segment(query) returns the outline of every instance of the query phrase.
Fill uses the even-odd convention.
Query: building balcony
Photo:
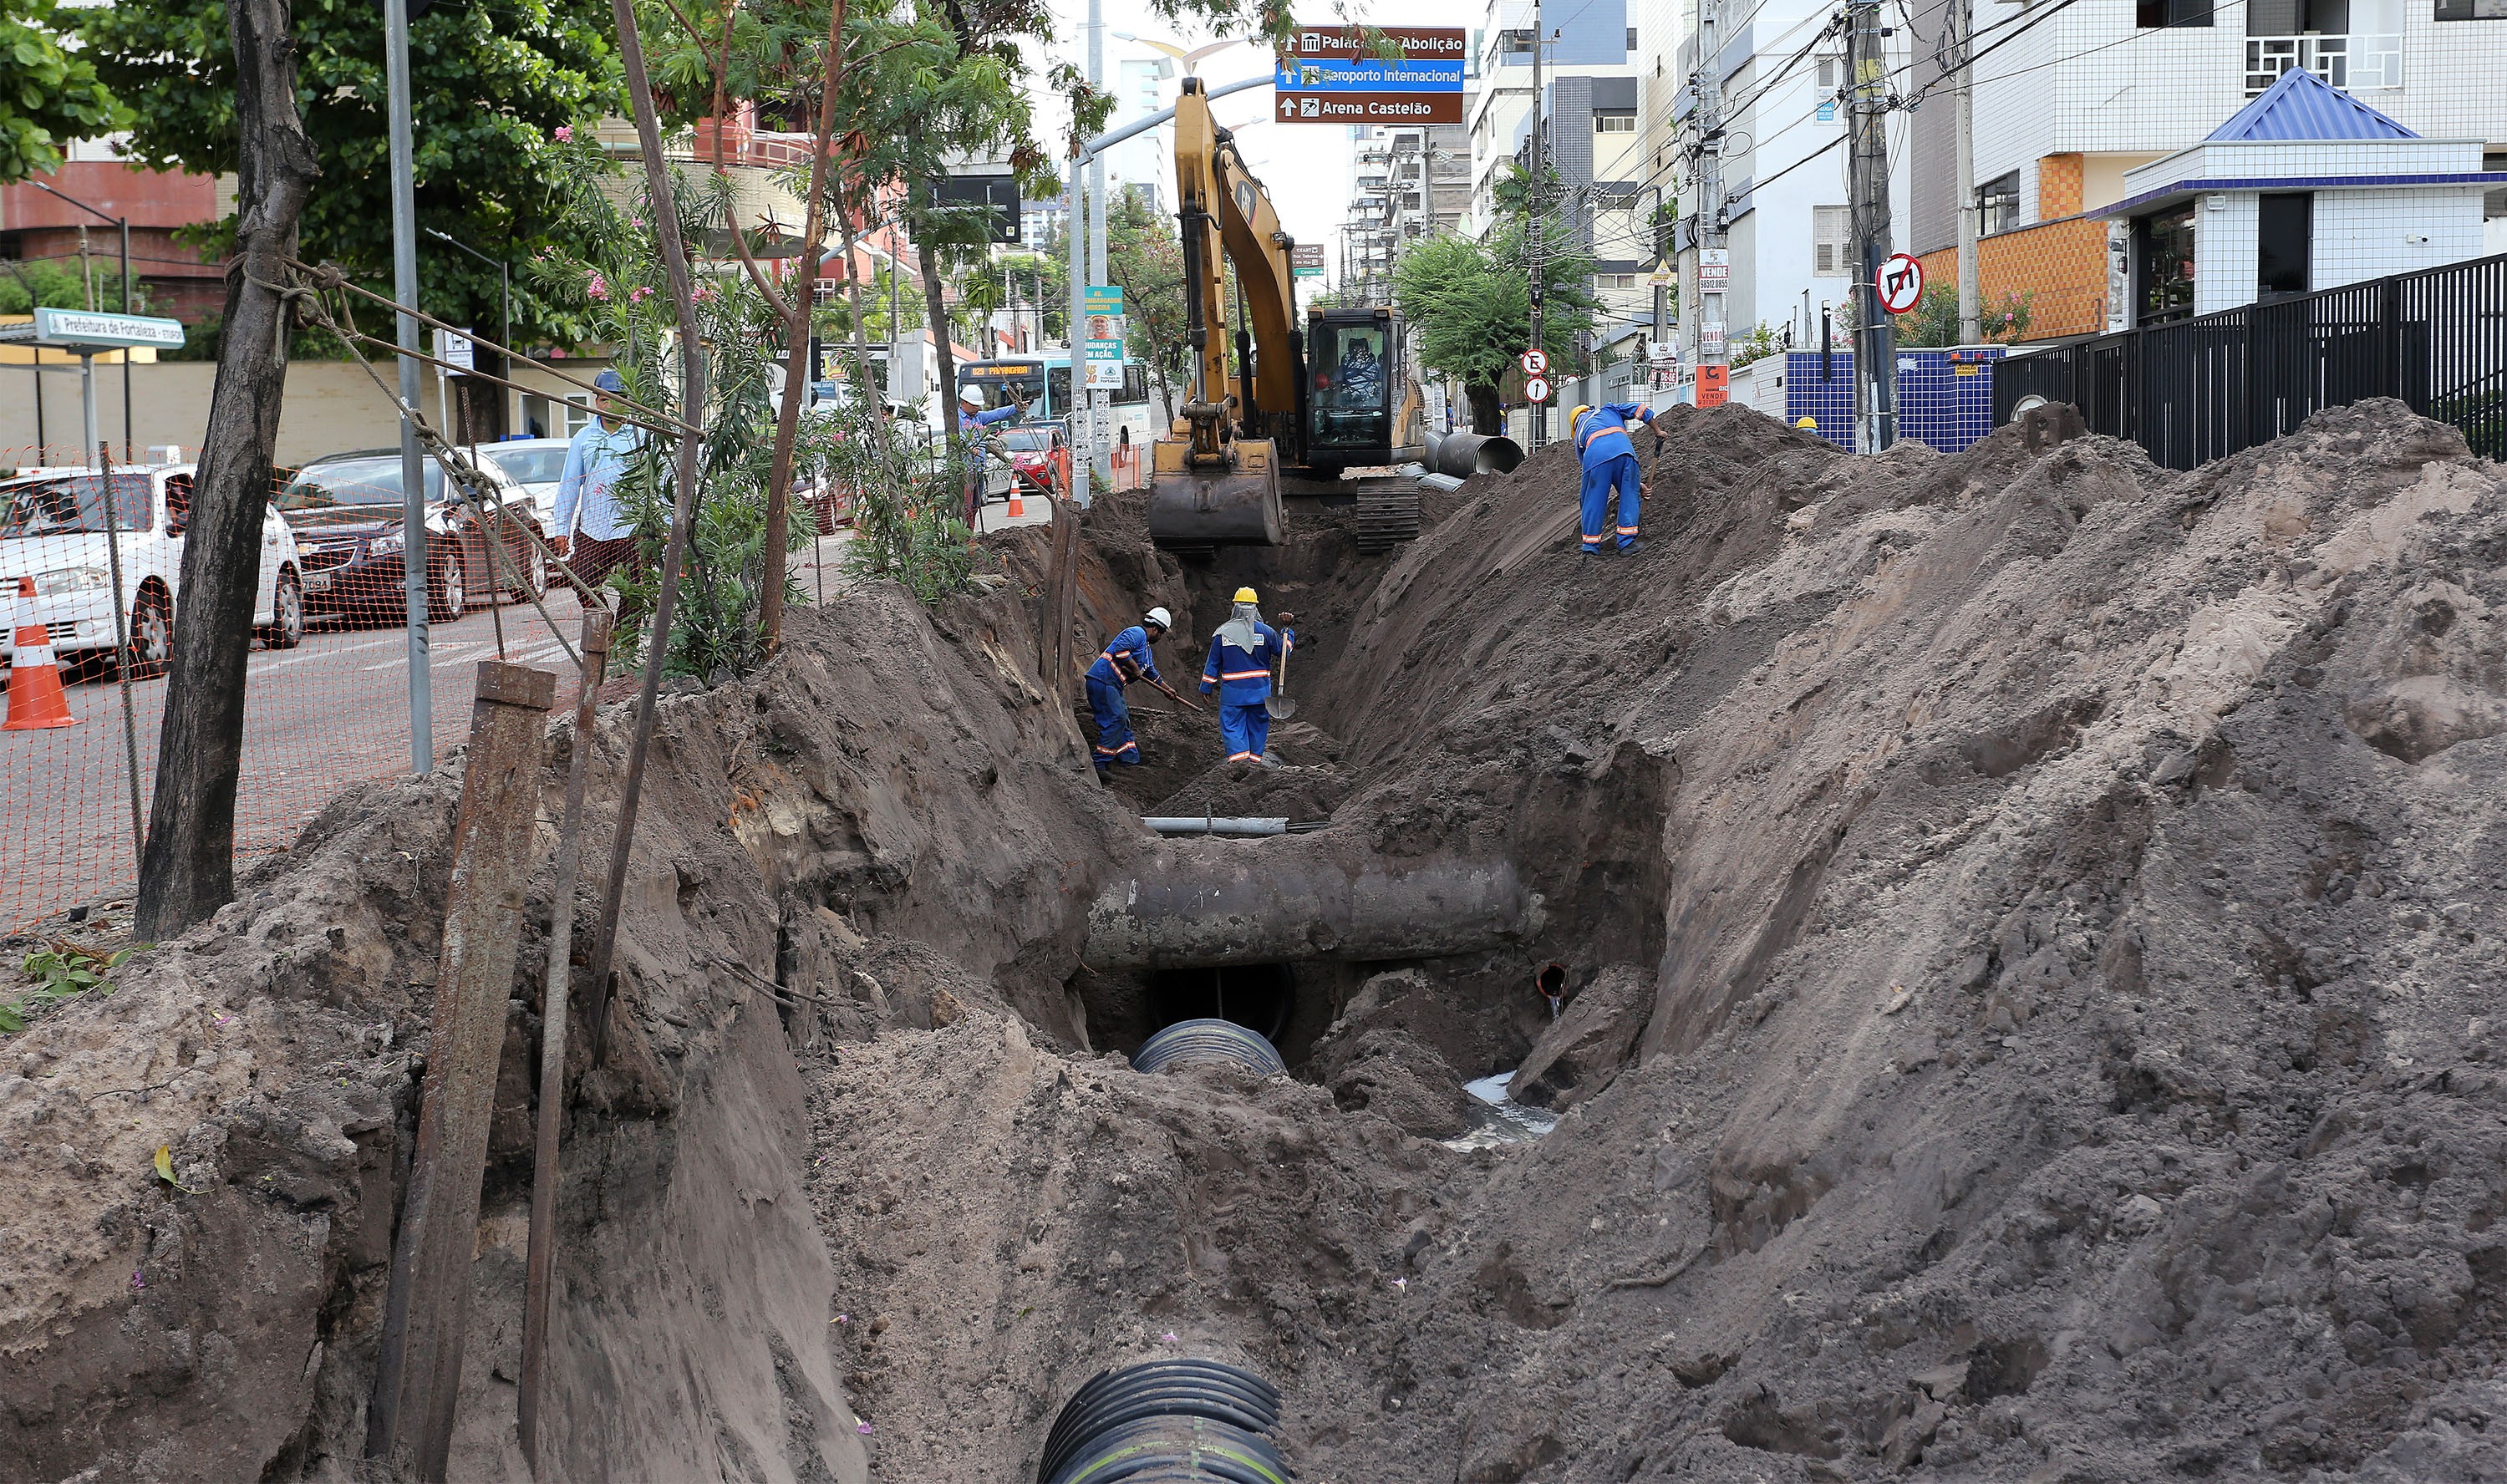
[[[2345,90],[2398,89],[2404,85],[2401,34],[2304,34],[2285,36],[2246,36],[2245,41],[2245,97],[2259,96],[2285,73],[2303,68],[2332,87]]]

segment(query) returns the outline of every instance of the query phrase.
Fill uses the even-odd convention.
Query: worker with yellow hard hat
[[[1571,413],[1568,426],[1581,464],[1581,541],[1585,558],[1600,557],[1605,533],[1615,535],[1617,551],[1632,556],[1646,547],[1637,534],[1643,486],[1635,448],[1629,432],[1631,421],[1652,425],[1653,412],[1640,404],[1608,404],[1597,407],[1578,406]],[[1617,494],[1616,527],[1609,531],[1614,490]]]
[[[1216,691],[1220,698],[1219,723],[1227,760],[1265,762],[1270,715],[1265,704],[1271,696],[1274,669],[1293,647],[1292,614],[1282,612],[1277,631],[1262,620],[1255,590],[1246,586],[1234,592],[1231,618],[1215,632],[1200,687],[1204,695]]]

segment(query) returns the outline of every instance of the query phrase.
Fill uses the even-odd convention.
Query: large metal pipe
[[[1433,860],[1392,867],[1328,833],[1234,842],[1181,842],[1157,851],[1135,874],[1110,884],[1092,905],[1084,959],[1092,967],[1174,968],[1325,959],[1359,961],[1439,957],[1487,951],[1525,941],[1539,928],[1540,899],[1506,860]]]
[[[1224,816],[1202,815],[1198,816],[1143,816],[1144,825],[1161,836],[1215,836],[1249,838],[1309,832],[1326,827],[1330,820],[1294,820],[1283,817]]]
[[[1524,451],[1512,439],[1497,435],[1482,435],[1459,432],[1441,435],[1429,434],[1425,463],[1430,472],[1464,480],[1480,473],[1511,473],[1524,462]]]

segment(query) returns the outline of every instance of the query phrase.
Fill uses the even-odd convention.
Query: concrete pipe
[[[1523,451],[1512,439],[1502,436],[1454,433],[1430,440],[1426,463],[1430,473],[1464,479],[1482,473],[1511,473],[1525,460]]]
[[[1507,861],[1430,860],[1393,868],[1326,833],[1231,842],[1181,841],[1155,853],[1143,869],[1110,885],[1092,905],[1084,960],[1096,968],[1182,968],[1326,959],[1360,961],[1442,957],[1493,950],[1527,940],[1538,928],[1539,899]]]

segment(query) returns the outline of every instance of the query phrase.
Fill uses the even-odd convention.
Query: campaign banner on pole
[[[1121,390],[1124,382],[1123,352],[1125,337],[1125,293],[1120,285],[1087,285],[1084,294],[1086,389]]]

